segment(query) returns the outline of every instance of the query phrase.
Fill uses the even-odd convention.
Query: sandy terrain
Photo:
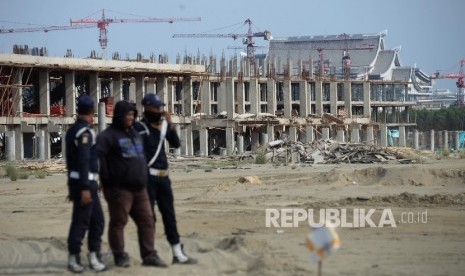
[[[128,274],[143,275],[316,275],[317,265],[309,262],[309,254],[303,242],[309,226],[302,222],[297,228],[265,228],[265,208],[345,208],[350,211],[356,208],[376,209],[373,221],[380,218],[382,208],[390,208],[397,222],[397,227],[370,228],[337,228],[342,244],[342,249],[325,260],[322,275],[465,275],[465,159],[429,160],[425,164],[353,165],[291,165],[287,166],[240,164],[236,167],[215,161],[172,161],[172,174],[179,228],[187,252],[201,261],[197,266],[171,266],[167,269],[144,267],[140,264],[135,226],[130,221],[126,233],[127,250],[132,257],[132,267],[127,269],[113,267],[102,275]],[[71,205],[65,201],[67,191],[64,173],[58,173],[43,179],[11,180],[7,178],[0,179],[0,274],[66,274],[66,239],[71,213]],[[157,224],[156,246],[163,259],[171,262],[171,252],[159,220]],[[419,213],[427,211],[427,223],[401,223],[401,213],[406,212]],[[262,183],[241,183],[237,180],[242,176],[257,176]],[[109,251],[106,234],[104,238],[104,250]]]

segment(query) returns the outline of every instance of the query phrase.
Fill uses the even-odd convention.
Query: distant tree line
[[[441,130],[446,130],[450,131],[465,130],[465,108],[450,107],[448,108],[440,109],[436,110],[418,109],[409,109],[410,122],[416,122],[418,131]]]

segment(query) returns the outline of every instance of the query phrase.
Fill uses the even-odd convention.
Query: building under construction
[[[221,152],[230,155],[254,149],[273,140],[285,137],[291,141],[311,142],[316,139],[336,136],[340,139],[386,146],[388,129],[394,127],[400,132],[399,146],[405,145],[406,129],[415,125],[408,116],[408,109],[416,103],[417,98],[429,91],[432,79],[416,68],[400,65],[399,49],[385,49],[385,35],[345,35],[271,39],[268,55],[245,59],[195,56],[178,57],[175,63],[168,63],[167,57],[145,60],[140,56],[136,61],[120,60],[116,54],[111,61],[93,58],[51,57],[43,55],[15,54],[0,54],[0,132],[2,136],[4,159],[21,160],[27,158],[48,159],[61,153],[62,137],[76,116],[76,97],[88,93],[96,102],[105,103],[105,108],[100,104],[100,119],[110,124],[113,103],[120,100],[134,101],[140,111],[144,93],[155,92],[165,101],[167,110],[172,114],[183,144],[174,154],[188,156],[207,156]]]

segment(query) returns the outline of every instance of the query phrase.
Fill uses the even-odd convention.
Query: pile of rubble
[[[258,152],[264,152],[268,161],[275,162],[301,162],[315,164],[359,163],[386,163],[392,161],[403,163],[410,163],[413,161],[386,149],[371,145],[367,145],[359,143],[342,143],[330,139],[326,140],[318,140],[309,144],[305,144],[300,142],[286,142],[282,140],[271,141],[265,148],[261,148]]]

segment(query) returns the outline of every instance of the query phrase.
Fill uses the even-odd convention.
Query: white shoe
[[[68,258],[68,270],[74,273],[81,273],[84,271],[84,267],[80,264],[80,256],[76,254],[70,254]]]
[[[106,268],[105,264],[103,263],[98,259],[97,254],[96,252],[90,252],[88,256],[89,264],[90,268],[97,272],[104,271]]]

